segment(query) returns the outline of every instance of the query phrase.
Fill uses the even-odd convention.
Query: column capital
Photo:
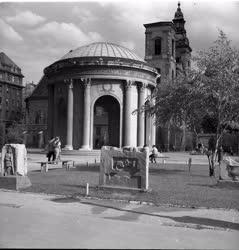
[[[139,82],[137,85],[139,91],[142,92],[145,90],[148,84],[145,82]]]
[[[73,86],[73,79],[71,78],[67,79],[64,79],[64,82],[68,84],[69,84],[69,88],[71,88],[72,90]]]
[[[124,85],[126,90],[131,88],[134,82],[133,80],[127,79]]]
[[[85,88],[89,88],[91,85],[91,78],[80,78],[80,79],[83,84]]]

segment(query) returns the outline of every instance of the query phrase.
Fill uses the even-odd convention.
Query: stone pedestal
[[[118,188],[120,189],[139,190],[147,191],[149,187],[148,181],[149,161],[149,151],[142,148],[133,148],[121,149],[113,147],[108,147],[106,146],[101,148],[101,156],[100,175],[99,184],[101,187]]]
[[[29,187],[30,185],[31,187],[31,182],[29,178],[26,176],[0,176],[0,188],[12,190],[17,190]]]

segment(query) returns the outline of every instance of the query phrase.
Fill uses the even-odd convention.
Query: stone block
[[[29,187],[30,185],[31,187],[31,182],[28,176],[16,176],[12,175],[10,176],[0,176],[0,188],[12,190],[17,190]]]
[[[227,158],[223,159],[220,165],[220,180],[229,181],[233,181],[238,182],[239,180],[239,161],[236,161],[229,157],[225,157]]]
[[[148,177],[149,155],[149,150],[142,148],[127,148],[121,149],[113,147],[108,147],[106,146],[101,148],[101,157],[100,172],[99,185],[105,187],[126,188],[136,190],[134,189],[143,190],[148,190]]]

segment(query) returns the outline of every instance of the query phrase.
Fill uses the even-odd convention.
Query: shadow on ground
[[[228,182],[229,183],[225,182],[218,182],[220,183],[212,184],[205,184],[189,183],[186,185],[191,186],[205,187],[209,188],[224,189],[233,190],[238,190],[239,188],[239,181],[238,183]]]
[[[137,221],[141,215],[153,216],[154,217],[169,219],[174,221],[178,223],[193,224],[197,225],[197,229],[202,229],[206,226],[209,227],[213,227],[225,229],[238,230],[239,232],[239,224],[237,223],[220,220],[200,217],[184,216],[169,216],[152,213],[153,212],[157,212],[162,209],[155,207],[151,208],[149,205],[147,209],[146,206],[140,206],[132,210],[124,208],[127,204],[122,204],[115,206],[95,203],[95,202],[86,201],[82,201],[73,197],[68,197],[64,198],[60,198],[50,199],[54,202],[65,203],[69,203],[78,202],[82,204],[91,205],[92,207],[92,212],[97,214],[102,213],[108,209],[112,209],[120,211],[125,213],[122,215],[114,217],[103,217],[106,219],[110,219],[126,221]],[[145,212],[149,207],[150,212]],[[168,212],[172,208],[167,208]]]

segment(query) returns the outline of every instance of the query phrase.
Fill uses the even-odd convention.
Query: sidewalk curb
[[[126,200],[110,198],[102,198],[91,196],[83,196],[77,195],[71,194],[73,195],[67,195],[44,193],[39,193],[23,191],[11,190],[5,189],[1,189],[0,187],[0,193],[1,191],[6,192],[10,192],[26,194],[40,195],[49,196],[53,196],[57,198],[71,198],[80,200],[83,199],[93,200],[110,201],[127,203],[137,205],[144,205],[153,206],[160,207],[158,206],[173,208],[201,209],[210,210],[208,209],[213,209],[221,211],[230,211],[239,212],[239,210],[231,208],[232,209],[218,208],[202,207],[198,207],[182,205],[169,204],[167,203],[158,204],[151,202],[144,201],[130,200]]]

